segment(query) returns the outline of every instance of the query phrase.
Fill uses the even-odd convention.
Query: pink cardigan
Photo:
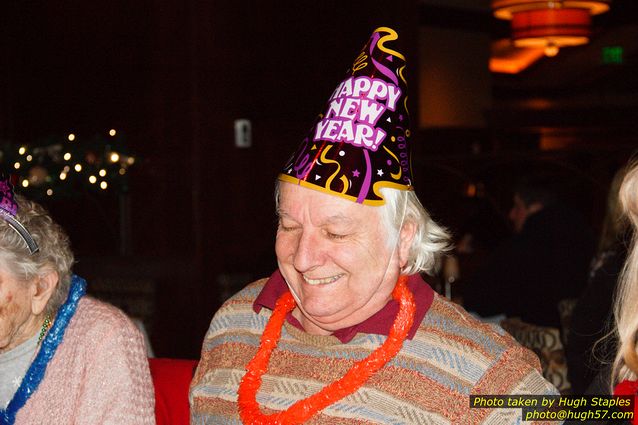
[[[88,425],[111,424],[155,424],[154,413],[154,395],[143,337],[130,320],[117,308],[85,296],[80,301],[75,314],[67,328],[63,340],[49,364],[44,377],[37,390],[17,413],[16,424],[84,424]]]

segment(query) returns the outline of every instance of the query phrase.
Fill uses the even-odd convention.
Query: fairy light
[[[37,178],[26,174],[35,163],[44,168],[46,178],[41,182],[47,184],[42,188],[38,182],[38,189],[43,190],[43,195],[52,197],[59,192],[56,183],[62,187],[75,179],[78,172],[84,185],[89,185],[106,191],[119,188],[120,178],[125,178],[129,170],[138,161],[135,157],[112,149],[107,142],[105,150],[91,148],[85,149],[79,145],[77,153],[70,144],[61,149],[59,144],[49,147],[41,147],[32,148],[27,144],[15,146],[13,152],[19,155],[7,166],[13,165],[14,172],[19,176],[17,185],[24,188],[34,188]],[[62,139],[66,138],[68,142],[79,142],[78,135],[69,131]],[[103,133],[104,137],[115,138],[119,136],[117,128],[107,128],[108,136]],[[49,167],[55,167],[59,167],[57,173]],[[55,165],[49,166],[50,161]],[[111,188],[111,184],[116,185]]]

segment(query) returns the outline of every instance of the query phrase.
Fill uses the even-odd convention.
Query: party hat
[[[0,176],[0,219],[5,220],[10,227],[24,240],[31,254],[33,254],[39,250],[38,245],[28,231],[17,218],[18,206],[14,196],[13,187],[9,179],[1,175]]]
[[[343,81],[339,83],[329,99],[323,113],[319,115],[307,136],[285,166],[279,176],[280,181],[290,182],[343,197],[356,202],[371,205],[382,205],[384,201],[379,189],[385,187],[412,191],[412,178],[409,145],[410,132],[407,105],[407,85],[404,74],[406,64],[404,55],[389,47],[389,43],[398,39],[397,33],[390,28],[381,27],[374,30],[370,39],[356,58]]]

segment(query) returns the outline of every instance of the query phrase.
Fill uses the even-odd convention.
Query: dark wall
[[[477,48],[477,40],[488,42],[484,27],[475,25],[476,16],[414,0],[241,1],[115,0],[107,2],[33,0],[7,3],[0,15],[0,139],[24,144],[73,131],[80,139],[116,127],[138,160],[129,173],[129,193],[78,194],[74,199],[45,201],[55,218],[68,230],[78,257],[77,271],[89,278],[150,279],[156,285],[152,340],[158,355],[196,357],[209,320],[223,299],[248,281],[269,274],[275,267],[274,248],[275,220],[272,195],[275,177],[374,28],[385,24],[399,30],[401,50],[406,53],[414,134],[414,173],[419,196],[440,222],[458,232],[467,216],[467,185],[480,183],[501,214],[506,214],[515,176],[523,171],[550,168],[574,187],[575,200],[596,225],[602,217],[607,184],[617,166],[627,158],[635,146],[635,101],[629,114],[597,109],[588,114],[558,109],[540,112],[526,105],[528,97],[556,95],[532,83],[554,81],[544,73],[562,62],[540,64],[524,76],[495,78],[480,85],[475,72],[465,72],[473,84],[469,94],[495,101],[485,113],[485,127],[478,128],[445,119],[450,127],[416,128],[416,98],[430,99],[429,110],[442,112],[442,102],[466,102],[466,98],[442,94],[440,102],[427,93],[436,81],[419,81],[419,68],[454,66],[440,71],[463,79],[460,63],[480,69],[477,52],[486,59],[486,46]],[[608,97],[607,85],[588,80],[571,86],[569,95],[587,104]],[[252,120],[254,145],[248,149],[235,148],[233,123],[238,117]],[[432,38],[433,31],[419,31],[428,26],[441,27],[455,44],[463,44],[453,31],[476,34],[471,47],[451,47]],[[617,79],[635,93],[635,52]],[[569,151],[543,149],[543,139],[573,142]],[[457,52],[460,62],[442,60],[436,52]],[[571,69],[571,53],[565,52],[562,69]],[[446,23],[437,17],[458,15],[461,19]],[[606,82],[618,74],[604,74]],[[442,43],[431,50],[427,43]],[[122,249],[123,238],[131,242]]]
[[[277,172],[308,130],[312,121],[373,29],[380,25],[394,25],[409,42],[417,24],[409,10],[413,2],[308,2],[280,1],[232,3],[220,2],[190,4],[186,10],[177,4],[170,5],[175,11],[164,11],[158,18],[158,45],[167,52],[176,51],[176,56],[158,54],[165,62],[154,73],[159,80],[154,88],[155,96],[162,99],[178,99],[181,94],[187,94],[188,99],[183,110],[186,114],[182,122],[191,132],[186,140],[172,140],[183,147],[188,146],[184,175],[176,183],[185,190],[181,193],[183,201],[190,209],[189,247],[202,273],[200,310],[206,323],[223,294],[238,289],[247,275],[256,278],[268,275],[275,267],[273,244],[275,225],[273,186]],[[251,119],[253,126],[253,146],[247,150],[234,147],[233,122],[239,118]],[[170,116],[171,102],[154,101],[155,117]],[[218,275],[229,274],[225,288]],[[162,84],[165,79],[182,82],[178,85]],[[165,152],[167,158],[173,157],[177,147]],[[184,133],[168,125],[167,132]],[[181,16],[188,24],[175,20],[174,16]],[[165,178],[175,177],[174,169]]]
[[[196,357],[208,322],[224,296],[248,279],[265,276],[275,268],[273,183],[280,167],[291,154],[375,27],[384,25],[396,28],[409,61],[409,74],[416,76],[416,43],[418,20],[415,0],[298,2],[292,0],[255,2],[146,0],[133,2],[117,0],[110,2],[12,2],[2,17],[2,70],[4,82],[0,82],[0,138],[24,144],[52,134],[91,134],[113,128],[126,135],[128,146],[139,158],[129,175],[129,192],[125,200],[114,194],[46,202],[56,218],[69,232],[79,259],[78,270],[89,277],[105,275],[147,275],[157,283],[157,311],[153,338],[158,354]],[[253,146],[247,150],[234,147],[233,122],[240,117],[253,121]],[[130,256],[120,258],[121,207],[130,204]],[[417,91],[415,77],[411,89]]]

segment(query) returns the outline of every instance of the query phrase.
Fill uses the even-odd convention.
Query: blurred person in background
[[[544,176],[530,176],[521,180],[515,188],[509,217],[515,233],[512,237],[504,241],[477,270],[472,279],[464,284],[463,307],[484,317],[499,315],[519,318],[525,322],[541,326],[561,327],[558,304],[562,299],[579,297],[586,284],[588,268],[593,252],[593,238],[588,225],[580,214],[560,200],[553,180]]]
[[[611,377],[611,384],[616,395],[634,395],[634,413],[633,424],[638,424],[638,231],[638,170],[638,162],[634,162],[627,172],[620,189],[620,199],[623,209],[633,228],[633,234],[625,265],[622,272],[614,302],[614,314],[616,326],[616,337],[618,341],[618,347],[613,365]]]
[[[626,168],[624,167],[615,173],[608,192],[605,215],[596,254],[591,263],[587,286],[578,299],[570,316],[567,335],[565,334],[568,375],[574,395],[585,393],[596,375],[611,362],[615,346],[612,340],[603,338],[613,327],[613,297],[616,291],[618,279],[626,258],[628,245],[631,238],[631,229],[629,222],[623,214],[619,196],[620,186],[625,176]]]

